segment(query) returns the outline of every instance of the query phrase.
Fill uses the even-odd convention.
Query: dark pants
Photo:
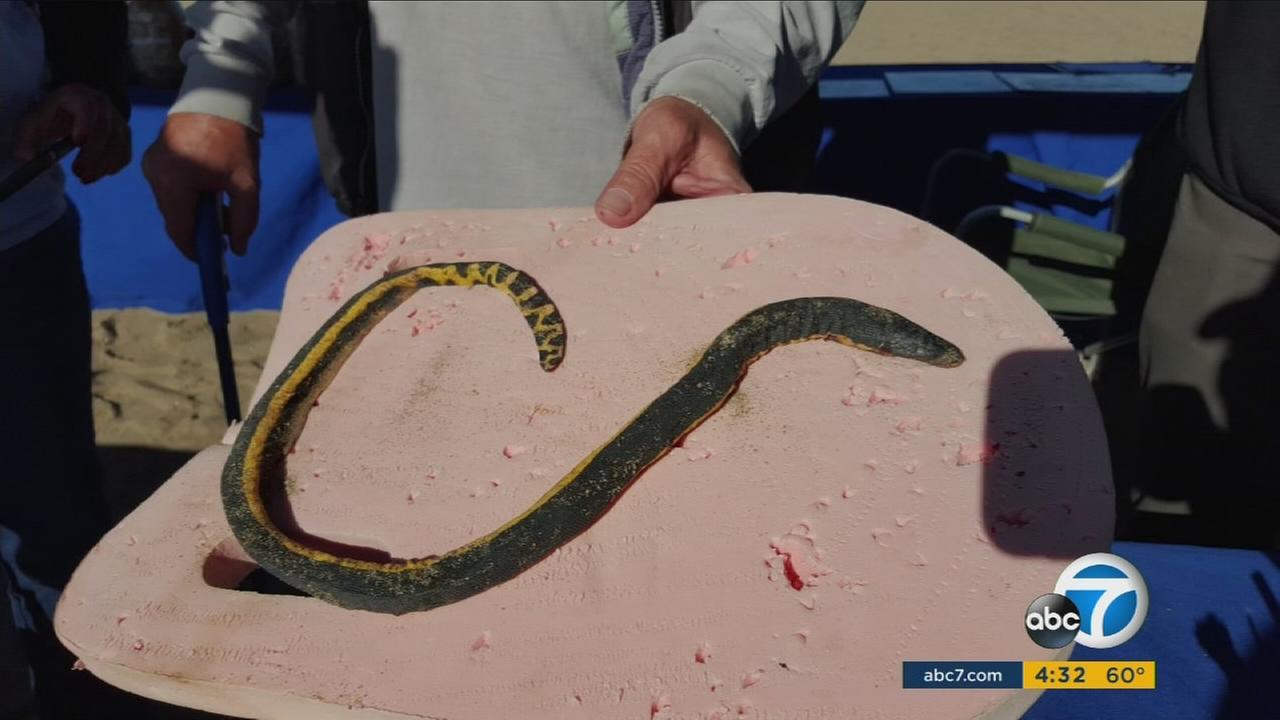
[[[10,594],[27,659],[34,671],[42,718],[77,717],[72,700],[83,710],[85,698],[71,688],[92,684],[86,673],[76,673],[85,679],[71,677],[72,656],[62,648],[52,633],[52,607],[75,567],[109,526],[95,450],[90,387],[91,318],[79,247],[79,218],[73,206],[53,225],[16,247],[0,252],[0,553]]]
[[[1140,446],[1144,486],[1158,494],[1188,497],[1204,543],[1273,548],[1280,539],[1280,338],[1280,233],[1224,201],[1190,174],[1183,181],[1167,243],[1145,309],[1140,336],[1141,370],[1145,395]]]

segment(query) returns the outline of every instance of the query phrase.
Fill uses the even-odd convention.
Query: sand
[[[141,308],[94,311],[93,320],[94,415],[99,445],[196,451],[219,441],[226,426],[211,335],[203,313],[169,314]],[[257,311],[233,314],[231,325],[232,347],[241,402],[245,410],[279,318],[277,312]]]
[[[1193,63],[1201,34],[1204,9],[1203,1],[1059,1],[1009,0],[956,2],[944,1],[890,2],[886,0],[870,0],[852,34],[835,58],[835,65],[963,63],[1142,62]]]
[[[194,453],[219,441],[226,427],[211,336],[203,313],[168,314],[140,308],[93,311],[93,407],[99,454],[109,509],[116,520],[123,518],[175,473]],[[247,412],[250,395],[259,375],[279,317],[277,312],[260,311],[232,314],[231,333],[241,405]]]

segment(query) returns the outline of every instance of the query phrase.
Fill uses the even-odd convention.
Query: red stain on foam
[[[650,709],[650,719],[652,720],[660,715],[664,714],[671,708],[671,702],[668,695],[664,693],[652,699]]]
[[[374,265],[388,250],[391,240],[391,236],[384,234],[372,234],[365,237],[360,251],[356,258],[355,267],[360,267],[364,269],[372,269]]]
[[[526,448],[518,445],[507,445],[503,448],[502,453],[506,458],[511,459],[526,452]]]
[[[694,659],[696,663],[702,664],[706,664],[711,657],[711,650],[709,644],[705,641],[700,642],[694,653]]]
[[[330,285],[328,296],[330,300],[338,301],[343,297],[346,283],[352,273],[362,269],[372,269],[387,251],[391,244],[391,236],[383,234],[370,234],[364,238],[360,248],[353,252],[348,258]]]
[[[784,556],[784,571],[789,583],[794,590],[801,591],[805,586],[805,582],[801,578],[789,556]]]
[[[833,569],[821,563],[822,552],[816,547],[812,538],[805,534],[796,533],[794,530],[783,536],[775,539],[769,544],[776,556],[783,560],[783,572],[790,586],[797,591],[819,584],[822,578],[832,573]],[[805,526],[806,533],[809,527]]]
[[[741,685],[743,689],[749,688],[759,683],[763,676],[763,671],[757,670],[747,674],[742,678]]]
[[[472,652],[479,652],[491,648],[492,644],[492,637],[491,632],[486,630],[472,643],[471,648]]]
[[[999,454],[1000,443],[985,442],[962,444],[955,459],[955,465],[962,466],[978,463],[987,464]]]

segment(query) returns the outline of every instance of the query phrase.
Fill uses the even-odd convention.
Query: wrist
[[[664,97],[677,98],[693,105],[706,114],[723,133],[737,154],[753,138],[757,131],[751,107],[742,76],[731,67],[718,60],[706,59],[685,63],[665,73],[649,91],[635,114],[636,119],[650,103]]]

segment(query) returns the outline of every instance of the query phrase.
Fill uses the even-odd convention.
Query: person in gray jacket
[[[200,192],[226,192],[229,202],[227,227],[233,251],[243,255],[258,217],[258,138],[263,131],[262,106],[273,73],[271,31],[298,12],[312,24],[302,69],[317,90],[317,138],[326,180],[343,210],[350,214],[413,209],[569,206],[594,204],[598,219],[613,228],[634,224],[660,199],[749,192],[739,153],[807,93],[855,24],[863,2],[661,2],[611,0],[604,2],[372,2],[366,3],[196,2],[186,18],[195,35],[181,50],[187,69],[180,93],[158,138],[144,155],[143,168],[174,244],[191,258],[196,198]]]

